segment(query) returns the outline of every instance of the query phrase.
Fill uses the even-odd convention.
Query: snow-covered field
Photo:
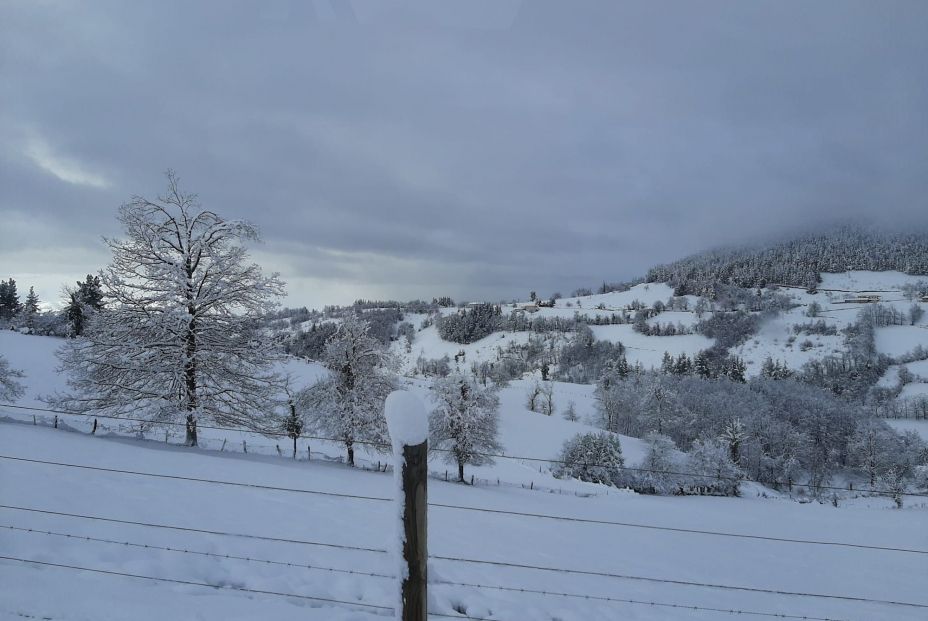
[[[928,347],[928,328],[918,325],[916,326],[889,326],[877,328],[875,336],[877,351],[892,356],[900,356],[910,352],[918,346]]]
[[[599,340],[608,340],[614,342],[621,342],[626,348],[626,357],[631,365],[640,362],[644,368],[659,368],[665,351],[674,356],[684,353],[691,357],[700,351],[711,347],[714,343],[713,339],[697,334],[666,336],[646,336],[636,332],[631,324],[617,324],[615,325],[590,326],[595,338]]]
[[[616,619],[718,619],[722,613],[504,591],[453,583],[477,584],[666,603],[860,621],[924,619],[925,609],[473,564],[435,558],[451,557],[747,587],[925,603],[923,554],[726,537],[433,507],[429,512],[432,611],[458,619],[466,615],[504,621]],[[3,556],[213,585],[214,589],[0,560],[0,619],[44,618],[89,621],[158,620],[170,618],[343,620],[384,618],[385,611],[231,590],[236,588],[302,595],[381,607],[391,601],[391,579],[53,536],[3,528],[0,537]],[[376,549],[390,548],[392,509],[387,502],[180,481],[4,460],[0,473],[3,504],[140,522]],[[428,497],[435,503],[678,528],[927,550],[926,509],[889,510],[884,502],[840,508],[759,498],[728,499],[644,497],[626,493],[581,497],[505,487],[470,487],[432,480]],[[120,469],[377,497],[390,496],[391,474],[356,471],[340,465],[184,449],[151,442],[99,438],[40,427],[3,423],[0,438],[1,455]],[[2,525],[123,542],[386,575],[396,565],[387,554],[172,530],[0,509]]]

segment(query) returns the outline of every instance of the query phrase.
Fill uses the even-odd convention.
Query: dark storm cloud
[[[265,241],[255,256],[290,280],[291,303],[345,302],[356,297],[510,297],[530,288],[546,292],[636,276],[652,264],[709,246],[841,217],[865,215],[881,220],[922,222],[928,185],[928,9],[923,2],[626,3],[508,2],[447,3],[314,0],[310,2],[5,3],[0,10],[0,211],[5,231],[0,254],[3,270],[40,284],[48,299],[58,287],[107,261],[98,235],[116,233],[115,208],[132,193],[155,194],[162,186],[161,171],[172,166],[205,203],[226,215],[251,219],[261,226]]]

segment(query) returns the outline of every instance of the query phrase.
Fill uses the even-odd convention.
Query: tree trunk
[[[197,438],[197,420],[194,413],[192,412],[187,414],[185,428],[186,432],[185,445],[187,446],[194,447],[198,445]]]
[[[297,437],[293,437],[293,459],[295,460],[297,456]]]
[[[197,424],[195,412],[198,408],[197,383],[197,364],[196,360],[197,346],[195,309],[190,301],[192,300],[192,292],[188,290],[187,296],[188,304],[187,310],[190,316],[188,327],[185,337],[185,349],[186,359],[184,368],[187,418],[186,429],[186,438],[185,445],[190,446],[197,446]],[[188,259],[187,266],[188,283],[192,275],[192,269]]]
[[[346,442],[347,451],[347,455],[348,465],[353,466],[355,465],[354,456],[354,450],[352,442]]]
[[[465,483],[464,474],[464,465],[463,461],[458,461],[458,473],[459,477],[458,481],[463,483],[464,481]]]

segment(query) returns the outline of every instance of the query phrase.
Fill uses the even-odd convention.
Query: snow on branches
[[[187,420],[187,443],[196,445],[196,420],[202,416],[220,425],[241,426],[261,430],[283,383],[270,367],[278,355],[258,328],[257,317],[273,308],[284,287],[276,274],[265,276],[259,266],[251,262],[243,243],[258,240],[258,230],[247,222],[225,219],[200,205],[196,195],[182,192],[175,174],[169,170],[167,193],[152,200],[137,195],[118,210],[125,238],[105,240],[112,253],[112,262],[99,276],[107,307],[91,316],[82,338],[69,341],[59,353],[63,368],[70,372],[72,393],[55,397],[58,406],[79,411],[148,417],[152,423],[167,422],[182,415]]]
[[[496,387],[492,385],[484,387],[471,376],[456,371],[449,376],[434,380],[431,394],[436,407],[432,414],[430,424],[434,448],[447,449],[446,460],[458,466],[458,480],[464,482],[464,466],[489,464],[494,461],[484,453],[498,452],[503,449],[498,441],[498,416],[499,400]]]
[[[330,372],[329,377],[301,392],[299,396],[300,406],[308,412],[309,423],[315,430],[328,437],[338,438],[346,447],[348,464],[354,465],[354,446],[356,442],[388,443],[387,432],[383,409],[385,399],[394,388],[396,383],[392,359],[382,344],[369,334],[370,325],[355,315],[349,315],[339,325],[334,334],[328,339],[322,361]]]

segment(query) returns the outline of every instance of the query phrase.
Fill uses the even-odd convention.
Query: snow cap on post
[[[385,415],[390,436],[395,453],[402,456],[402,446],[415,446],[427,441],[429,432],[428,418],[425,408],[420,398],[410,391],[394,391],[387,398],[385,404]]]

